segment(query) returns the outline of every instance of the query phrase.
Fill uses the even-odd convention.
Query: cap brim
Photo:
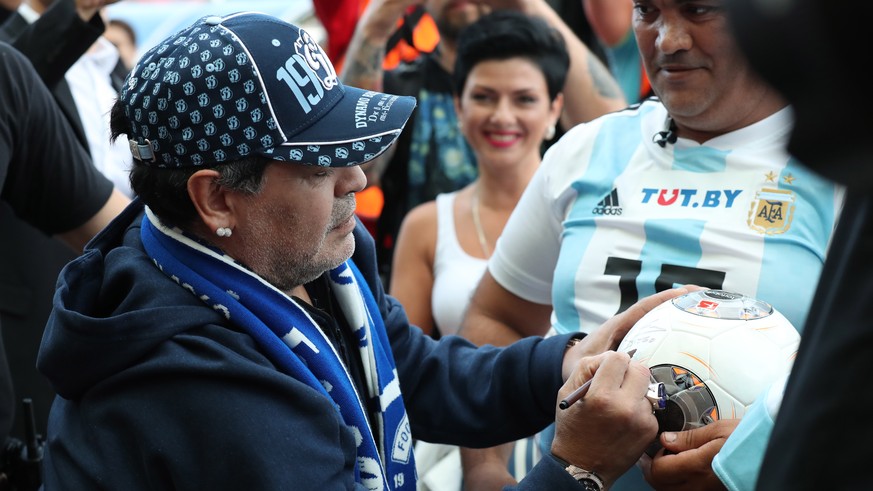
[[[266,151],[266,156],[275,160],[298,162],[303,164],[336,167],[360,165],[378,156],[394,143],[402,131],[416,105],[415,97],[400,96],[365,90],[349,86],[343,86],[344,94],[337,104],[315,122],[295,135],[289,136],[287,141]]]

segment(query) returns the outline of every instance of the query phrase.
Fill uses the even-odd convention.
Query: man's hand
[[[367,30],[366,34],[370,37],[376,36],[381,37],[386,41],[396,28],[397,22],[407,10],[410,7],[422,3],[422,0],[374,0],[368,4],[362,16],[361,21],[361,27]]]
[[[650,311],[662,303],[681,295],[702,288],[692,285],[668,290],[641,299],[626,310],[608,320],[568,350],[564,357],[563,368],[564,379],[567,380],[570,374],[582,357],[595,355],[607,351],[616,349],[624,337],[637,321]]]
[[[723,490],[727,489],[714,472],[711,465],[713,459],[740,421],[739,419],[718,420],[708,425],[691,430],[676,432],[665,432],[661,434],[659,441],[665,447],[657,453],[651,461],[644,460],[642,466],[646,480],[658,490],[685,491]]]
[[[564,410],[558,409],[556,400],[556,431],[551,450],[554,456],[584,469],[595,472],[609,486],[635,463],[656,437],[658,425],[651,403],[645,398],[650,380],[650,372],[644,365],[631,360],[627,354],[609,351],[596,356],[582,358],[568,380],[558,393],[558,400],[564,399],[585,382],[591,378],[590,388],[584,398]]]

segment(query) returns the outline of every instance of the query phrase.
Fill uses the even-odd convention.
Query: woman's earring
[[[556,129],[555,125],[550,125],[546,130],[544,134],[544,139],[546,140],[550,140],[554,138],[556,134]]]
[[[232,234],[232,229],[231,229],[227,227],[220,227],[216,229],[216,235],[220,237],[230,237]]]

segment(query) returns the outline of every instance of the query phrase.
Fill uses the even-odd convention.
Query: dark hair
[[[184,227],[196,219],[197,213],[187,191],[187,180],[197,171],[204,168],[210,168],[220,172],[216,182],[224,187],[252,195],[258,193],[262,189],[264,171],[270,160],[260,156],[254,156],[243,159],[210,165],[183,167],[161,167],[149,165],[135,158],[130,174],[131,190],[165,223]],[[131,129],[129,120],[126,115],[123,103],[116,101],[111,110],[110,119],[111,140],[115,141],[120,135],[130,135]]]
[[[120,28],[126,32],[129,36],[132,43],[135,47],[137,44],[137,37],[135,32],[132,26],[127,22],[120,19],[110,19],[108,25],[112,26],[116,26]]]
[[[540,18],[509,10],[499,10],[486,15],[464,29],[458,39],[457,56],[453,74],[454,89],[456,94],[461,94],[469,74],[478,63],[491,60],[502,60],[518,57],[527,58],[541,69],[547,83],[550,99],[554,100],[563,89],[569,67],[570,58],[561,34]]]

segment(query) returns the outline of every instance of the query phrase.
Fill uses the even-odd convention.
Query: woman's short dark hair
[[[464,29],[458,38],[457,56],[453,74],[454,93],[460,95],[472,69],[480,62],[492,60],[503,60],[518,57],[525,57],[539,67],[545,78],[550,98],[553,101],[563,89],[569,68],[570,58],[564,41],[560,33],[545,22],[542,18],[530,16],[517,11],[501,10],[486,15]]]
[[[263,182],[263,173],[270,160],[260,156],[254,156],[243,159],[211,165],[173,168],[152,166],[134,158],[130,178],[131,190],[165,223],[183,227],[190,224],[197,216],[196,210],[188,195],[187,184],[189,177],[199,170],[207,167],[220,172],[216,182],[224,187],[252,195],[260,192]],[[116,102],[112,108],[110,116],[111,139],[115,141],[120,135],[129,135],[131,131],[130,123],[120,102]]]

